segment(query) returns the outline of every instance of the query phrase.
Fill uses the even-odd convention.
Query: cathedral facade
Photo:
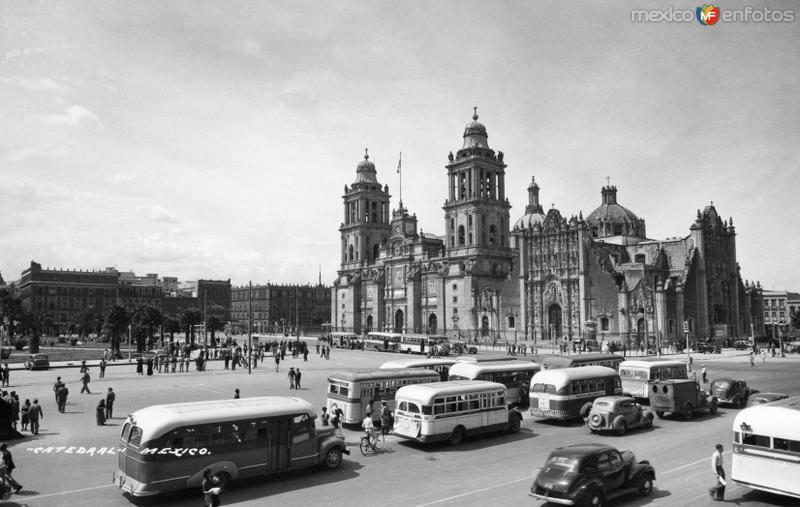
[[[735,230],[732,218],[724,221],[712,204],[698,212],[686,235],[662,240],[647,239],[645,221],[617,202],[617,188],[609,184],[601,189],[601,205],[584,218],[582,212],[567,218],[554,208],[545,212],[539,202],[539,186],[531,180],[525,214],[511,225],[509,202],[505,194],[505,166],[503,152],[489,148],[487,130],[475,114],[464,130],[462,147],[445,163],[444,235],[423,234],[416,217],[399,201],[397,209],[391,209],[389,187],[379,183],[376,168],[367,155],[357,164],[355,181],[343,188],[343,221],[340,226],[340,268],[332,290],[331,324],[336,329],[358,333],[373,331],[442,334],[452,337],[571,341],[596,339],[636,346],[674,343],[689,338],[693,341],[706,337],[729,338],[764,334],[760,284],[742,283],[736,258]]]

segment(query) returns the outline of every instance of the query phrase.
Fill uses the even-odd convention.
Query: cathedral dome
[[[357,166],[357,177],[355,183],[371,183],[378,184],[376,174],[375,164],[369,160],[369,156],[365,149],[364,159],[359,162]]]
[[[531,183],[528,188],[529,198],[529,202],[526,208],[526,213],[521,218],[517,220],[514,226],[515,229],[522,229],[531,228],[536,224],[540,225],[544,222],[545,216],[543,212],[543,209],[539,202],[539,187],[536,183],[533,177]]]
[[[462,150],[473,148],[482,148],[489,149],[488,140],[488,135],[485,127],[482,123],[478,122],[477,108],[474,108],[474,113],[471,122],[466,125],[463,137],[464,139]]]
[[[602,198],[602,204],[588,215],[586,219],[587,224],[592,228],[595,236],[617,236],[621,235],[632,236],[645,237],[644,226],[644,220],[639,218],[636,214],[624,207],[618,204],[616,196],[617,190],[616,186],[606,186],[601,190]]]

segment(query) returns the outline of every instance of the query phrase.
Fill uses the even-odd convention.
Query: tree
[[[5,326],[8,332],[9,344],[14,341],[16,323],[21,320],[23,311],[21,301],[19,298],[14,297],[8,289],[0,289],[0,326]]]
[[[113,355],[120,351],[120,336],[123,336],[131,321],[131,317],[127,309],[120,305],[116,305],[108,311],[105,318],[104,326],[107,333],[111,335],[111,347]]]
[[[165,316],[162,321],[162,328],[164,332],[169,333],[170,343],[174,343],[174,333],[179,332],[181,328],[180,322],[176,318],[168,316]]]
[[[181,324],[186,331],[186,335],[190,338],[190,345],[194,346],[195,343],[194,326],[202,322],[202,314],[197,308],[188,308],[181,315]]]
[[[790,319],[791,327],[796,330],[800,330],[800,311],[793,311],[791,314]]]
[[[144,339],[147,339],[147,348],[152,349],[154,340],[155,328],[161,325],[163,318],[161,310],[156,307],[142,305],[133,312],[133,321],[137,326],[143,330],[143,333],[137,333],[137,344],[138,352],[144,352]]]
[[[206,323],[206,328],[211,334],[211,341],[214,346],[216,346],[215,333],[216,331],[220,331],[224,329],[225,325],[218,317],[214,316],[210,316]]]
[[[88,309],[78,313],[73,316],[72,321],[78,331],[80,337],[86,339],[90,333],[98,328],[98,324],[102,321],[101,317],[98,312],[92,309]]]
[[[24,310],[20,316],[20,323],[24,333],[30,333],[31,337],[29,347],[30,353],[38,353],[40,346],[40,340],[42,332],[53,324],[52,318],[47,312],[39,310]]]

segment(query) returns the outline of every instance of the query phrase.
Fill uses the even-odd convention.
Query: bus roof
[[[402,336],[401,335],[400,333],[382,332],[369,332],[367,336],[372,337],[389,338],[398,339]]]
[[[478,356],[459,356],[456,358],[458,362],[471,363],[496,362],[505,361],[518,361],[519,359],[515,356],[504,354],[492,354],[494,355]]]
[[[617,371],[612,368],[593,365],[584,367],[576,368],[549,369],[540,371],[534,375],[530,383],[552,383],[550,384],[564,383],[568,381],[585,379],[589,378],[618,376]]]
[[[142,443],[162,435],[168,431],[183,426],[238,420],[260,417],[304,414],[315,415],[313,406],[305,400],[293,397],[267,396],[179,403],[150,406],[136,411],[130,416],[136,426],[142,429]]]
[[[546,354],[536,355],[533,360],[542,364],[551,365],[571,365],[577,362],[589,362],[605,360],[612,360],[616,359],[623,361],[624,357],[617,354],[609,353],[582,353],[580,354],[568,355]]]
[[[627,367],[646,368],[650,368],[654,366],[678,366],[687,364],[684,360],[670,359],[655,359],[653,360],[626,360],[620,363],[620,368]]]
[[[430,377],[438,380],[440,377],[438,373],[434,371],[418,368],[395,368],[391,369],[364,369],[350,370],[333,373],[328,377],[328,381],[334,380],[353,381],[378,380],[404,378]]]
[[[482,362],[478,363],[458,362],[452,365],[450,369],[450,375],[458,375],[469,376],[484,372],[526,371],[540,371],[539,365],[533,362],[527,361],[499,361],[497,362]]]
[[[418,358],[416,359],[403,359],[388,361],[384,363],[380,366],[380,369],[405,368],[418,368],[428,366],[453,365],[458,361],[450,358],[441,358],[433,359]]]
[[[395,399],[400,399],[418,401],[422,404],[432,404],[435,398],[439,397],[473,393],[477,392],[506,390],[505,386],[499,383],[486,381],[474,380],[460,380],[456,381],[439,382],[426,384],[418,384],[401,387],[396,394]]]
[[[798,440],[798,433],[797,429],[800,424],[800,396],[795,396],[765,404],[758,405],[746,408],[738,412],[734,419],[732,427],[733,431],[741,431],[745,429],[750,433]]]
[[[357,337],[359,336],[355,333],[351,332],[344,332],[334,331],[336,332],[331,332],[330,335],[336,337]]]

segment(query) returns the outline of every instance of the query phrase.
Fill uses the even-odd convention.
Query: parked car
[[[716,342],[712,341],[700,341],[702,342],[697,342],[694,348],[697,352],[706,353],[721,353],[721,348]]]
[[[478,350],[477,346],[469,344],[462,340],[450,340],[450,346],[451,350],[453,350],[455,355],[472,354],[477,354]]]
[[[734,348],[737,350],[747,350],[752,348],[752,343],[748,340],[736,340],[734,343]]]
[[[33,370],[41,369],[45,370],[49,369],[50,365],[48,355],[44,354],[31,354],[24,364],[26,369]]]
[[[785,399],[789,397],[789,395],[784,393],[775,393],[769,392],[767,393],[758,393],[752,394],[749,398],[747,403],[747,407],[753,406],[780,400]]]
[[[745,406],[750,395],[759,392],[756,390],[751,390],[747,385],[745,381],[726,378],[720,378],[712,381],[710,385],[710,393],[716,397],[719,404],[729,404],[741,409]]]
[[[785,349],[786,352],[791,353],[800,353],[800,341],[793,341],[786,344],[784,345]]]
[[[564,505],[596,506],[619,496],[636,493],[642,496],[649,496],[652,492],[655,475],[654,468],[645,460],[637,462],[632,451],[620,451],[610,446],[597,443],[567,445],[553,450],[545,461],[544,467],[539,470],[531,487],[530,495],[538,499]]]
[[[716,397],[710,396],[700,388],[699,383],[693,379],[673,379],[669,380],[659,380],[651,383],[649,393],[650,407],[660,419],[667,413],[679,414],[686,420],[691,419],[696,411],[703,411],[707,409],[711,414],[716,414],[718,402]]]
[[[645,409],[631,398],[626,396],[604,396],[595,399],[586,421],[587,426],[590,432],[613,431],[620,435],[626,434],[627,430],[639,427],[652,428],[654,416],[650,409]]]

